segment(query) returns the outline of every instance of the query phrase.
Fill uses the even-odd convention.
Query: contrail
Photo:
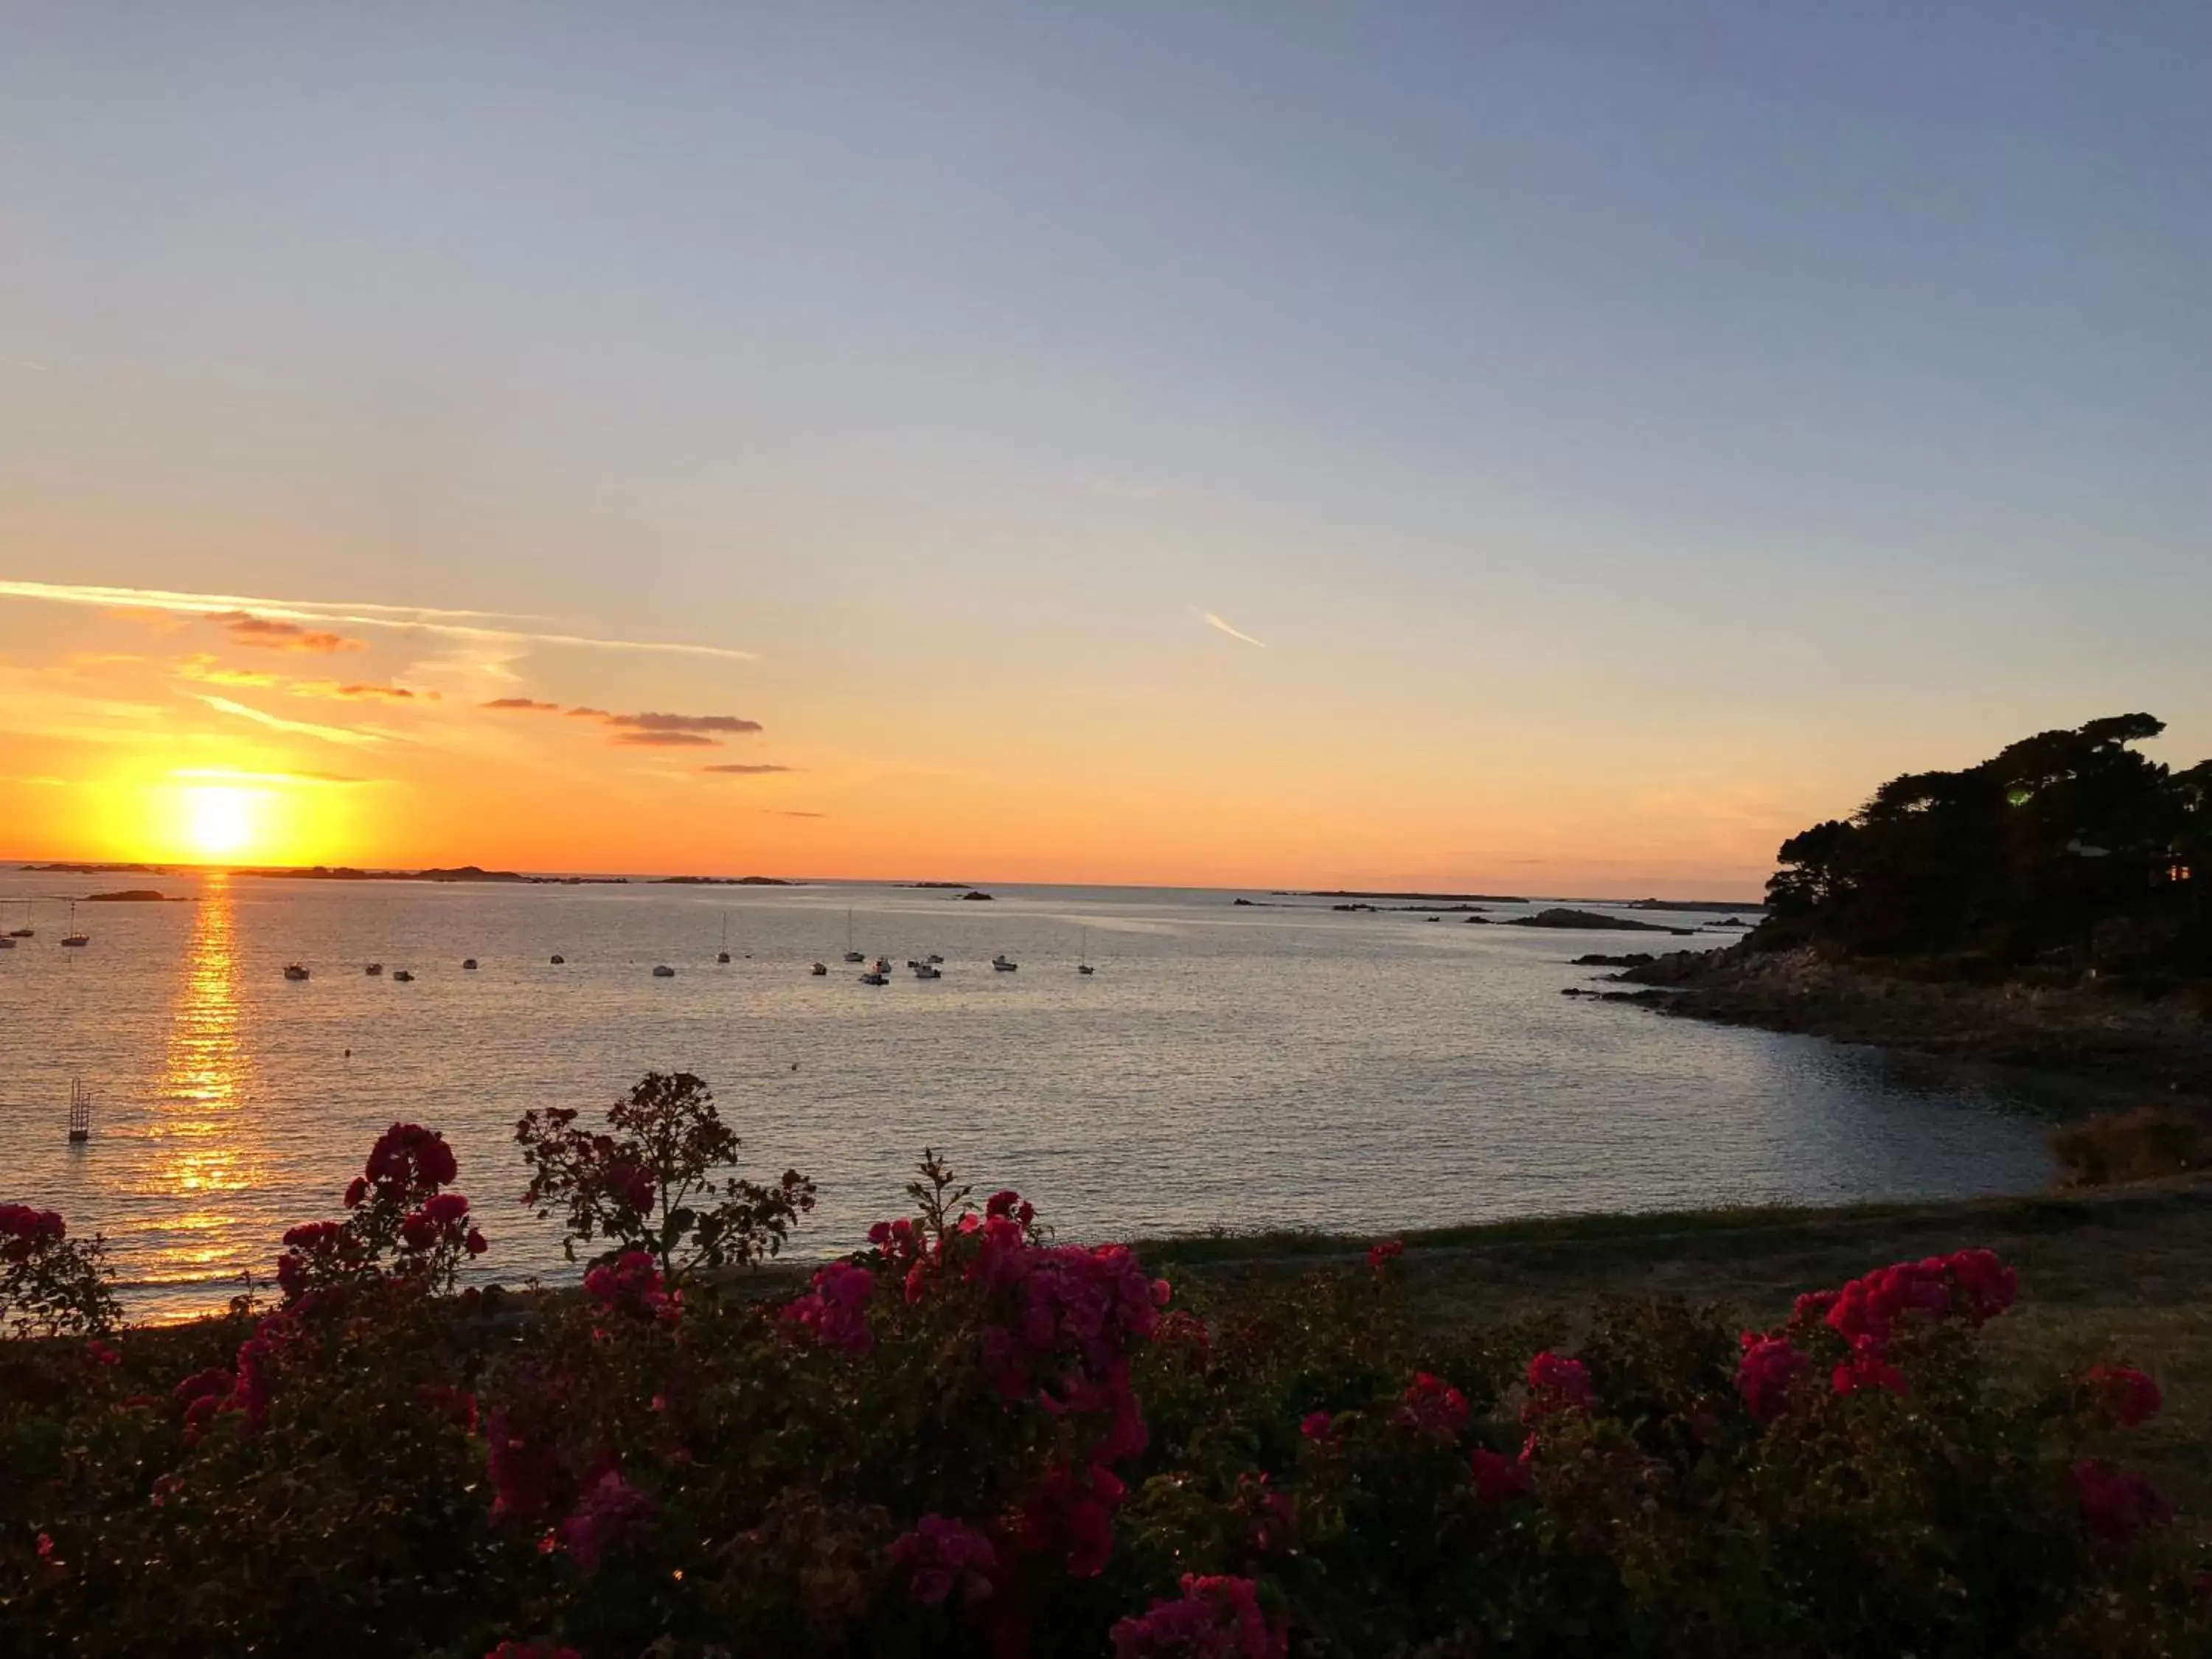
[[[276,730],[313,736],[328,741],[349,744],[372,744],[384,741],[381,735],[283,719],[220,696],[200,695],[199,700],[219,712],[258,722]]]
[[[1199,612],[1203,622],[1218,631],[1243,642],[1261,648],[1267,648],[1264,642],[1238,629],[1218,616],[1209,611]]]
[[[517,641],[591,648],[699,655],[736,660],[751,660],[756,653],[731,648],[680,642],[623,640],[482,624],[536,618],[479,611],[373,604],[289,600],[155,589],[0,580],[0,597],[106,608],[133,608],[194,616],[233,610],[287,621],[418,630],[457,638]]]

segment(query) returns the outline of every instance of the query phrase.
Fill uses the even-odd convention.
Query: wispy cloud
[[[1256,647],[1266,648],[1265,642],[1239,629],[1218,615],[1210,611],[1196,611],[1195,613],[1205,624],[1230,637]]]
[[[784,809],[773,809],[763,808],[763,811],[769,815],[803,819],[815,819],[826,818],[829,815],[823,812]]]
[[[616,726],[631,728],[642,732],[750,733],[763,730],[758,721],[730,715],[693,715],[647,712],[632,714],[607,715],[607,723]]]
[[[310,629],[296,622],[263,617],[241,610],[207,613],[204,619],[222,625],[233,644],[256,648],[316,654],[326,654],[367,649],[366,642],[331,631]]]
[[[624,730],[617,732],[613,740],[616,744],[622,746],[661,748],[719,747],[719,739],[694,732],[652,730]]]
[[[494,699],[482,703],[480,707],[485,710],[558,713],[561,706],[555,702],[538,701],[526,696],[510,696]]]
[[[705,773],[732,775],[760,775],[790,773],[795,769],[785,765],[761,763],[723,763],[708,765],[700,769]]]
[[[180,780],[241,782],[258,782],[334,786],[364,786],[383,781],[376,779],[313,770],[249,770],[219,767],[178,769],[169,775]]]
[[[323,740],[350,745],[371,745],[385,740],[380,734],[284,719],[217,696],[201,694],[199,700],[218,712],[253,721],[277,730],[315,737]]]
[[[106,586],[0,580],[0,598],[203,617],[213,613],[237,612],[328,629],[334,625],[418,631],[458,638],[634,652],[665,653],[739,660],[751,659],[754,653],[722,647],[675,641],[631,640],[550,631],[510,624],[543,620],[519,614],[427,606],[401,606],[365,602],[325,602]]]
[[[294,689],[301,695],[326,696],[346,701],[386,701],[391,702],[440,701],[440,694],[434,691],[419,693],[413,690],[394,684],[302,683]]]

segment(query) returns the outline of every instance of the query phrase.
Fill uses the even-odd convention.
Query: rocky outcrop
[[[1833,960],[1808,949],[1760,951],[1741,944],[1715,951],[1669,952],[1610,976],[1644,988],[1634,1000],[1666,1013],[1976,1060],[2057,1070],[2093,1071],[2193,1093],[2212,1091],[2212,987],[2149,998],[2087,983],[2067,988],[1908,978],[1863,963]]]

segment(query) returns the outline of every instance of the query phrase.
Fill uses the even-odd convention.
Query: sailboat
[[[1087,928],[1080,930],[1078,970],[1079,975],[1087,976],[1095,975],[1095,967],[1087,962]]]
[[[860,963],[866,960],[862,953],[853,947],[853,911],[848,908],[848,949],[842,958],[848,963]]]
[[[719,964],[728,964],[732,959],[727,946],[727,916],[726,909],[722,917],[722,929],[721,945],[716,959]]]
[[[30,925],[31,907],[28,901],[24,902],[24,925],[10,931],[4,936],[9,941],[35,938],[35,928]]]
[[[59,942],[64,947],[82,947],[90,944],[89,936],[78,929],[75,919],[76,905],[73,900],[70,906],[70,930]]]

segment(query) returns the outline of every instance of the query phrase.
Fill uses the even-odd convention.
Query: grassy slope
[[[1813,1209],[1744,1209],[1558,1218],[1407,1234],[1408,1289],[1422,1315],[1440,1323],[1484,1321],[1538,1309],[1558,1309],[1571,1317],[1600,1295],[1676,1296],[1692,1303],[1725,1302],[1761,1326],[1780,1318],[1799,1291],[1835,1285],[1875,1266],[1972,1244],[1990,1247],[2021,1269],[2021,1306],[1990,1328],[1991,1347],[2024,1378],[2040,1378],[2095,1358],[2124,1358],[2151,1371],[2166,1392],[2166,1411],[2124,1448],[2189,1511],[2212,1515],[2212,1178],[2192,1177],[2115,1189],[2037,1197]],[[1248,1274],[1274,1275],[1356,1260],[1365,1242],[1308,1233],[1156,1240],[1142,1247],[1149,1264],[1226,1285]]]

